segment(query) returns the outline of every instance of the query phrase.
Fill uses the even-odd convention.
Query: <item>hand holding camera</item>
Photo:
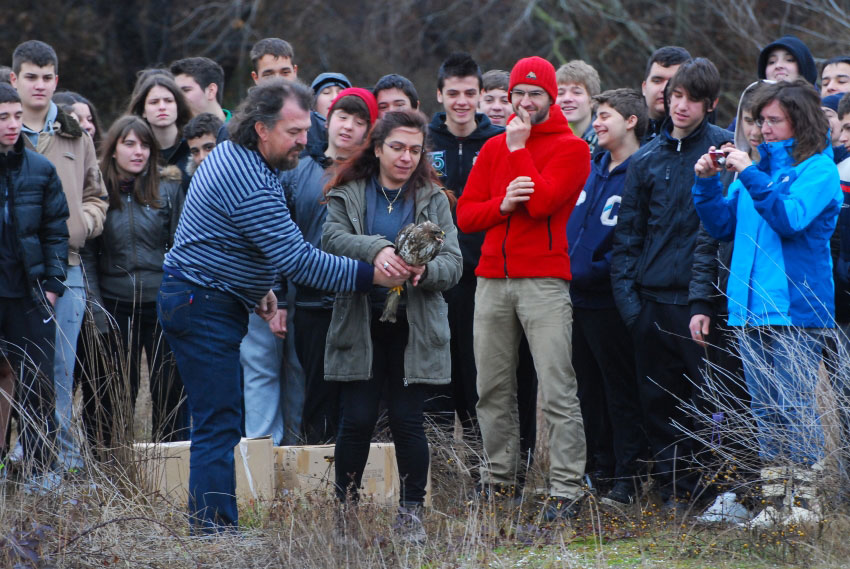
[[[732,170],[740,173],[752,164],[752,161],[747,153],[737,149],[731,144],[727,144],[719,149],[713,146],[709,148],[707,153],[700,158],[695,165],[695,172],[698,177],[704,178],[708,178],[713,176],[724,170]]]

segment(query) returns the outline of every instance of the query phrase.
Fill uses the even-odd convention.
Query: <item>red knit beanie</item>
[[[556,73],[552,64],[543,58],[536,56],[532,56],[518,61],[514,66],[510,74],[509,91],[509,95],[516,84],[529,84],[539,86],[549,94],[553,104],[557,97],[557,89]]]
[[[342,98],[346,96],[353,96],[361,98],[367,106],[370,118],[370,124],[374,124],[378,117],[378,104],[372,92],[363,88],[351,87],[342,90],[332,102],[328,110],[328,118],[333,111],[335,104]]]

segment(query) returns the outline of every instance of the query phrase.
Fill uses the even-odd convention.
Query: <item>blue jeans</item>
[[[245,435],[250,438],[261,437],[271,435],[275,445],[283,444],[284,426],[281,393],[281,385],[283,381],[284,340],[272,334],[267,322],[253,312],[249,317],[248,333],[242,340],[240,348],[240,361],[244,375]]]
[[[66,470],[77,469],[83,466],[79,443],[79,438],[73,424],[74,367],[75,369],[77,342],[86,308],[86,290],[81,266],[66,266],[65,292],[57,299],[55,307],[56,323],[54,365],[53,376],[54,380],[57,434],[56,438],[58,459],[61,467]]]
[[[789,460],[793,463],[811,465],[824,457],[824,435],[816,405],[815,392],[824,340],[822,330],[787,327],[765,327],[746,330],[739,343],[747,387],[751,397],[751,407],[758,431],[759,454],[764,461]]]
[[[237,529],[238,513],[235,495],[234,448],[241,438],[242,404],[239,352],[241,340],[247,331],[248,313],[243,304],[230,294],[194,285],[165,274],[157,301],[157,309],[163,331],[174,354],[187,396],[192,419],[189,490],[189,509],[194,530],[203,533]]]
[[[254,313],[249,314],[248,334],[243,338],[240,349],[240,361],[243,368],[245,412],[245,436],[251,438],[271,435],[275,445],[298,445],[305,394],[305,383],[304,372],[297,358],[294,341],[294,290],[290,290],[286,340],[272,334],[266,321]]]

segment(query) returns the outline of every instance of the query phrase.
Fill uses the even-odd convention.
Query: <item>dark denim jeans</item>
[[[243,304],[230,294],[194,285],[165,274],[157,302],[157,312],[166,338],[174,353],[187,396],[192,420],[189,489],[189,509],[194,529],[201,533],[237,529],[238,515],[235,493],[234,448],[241,438],[242,406],[243,393],[240,382],[239,346],[247,331],[248,313]]]

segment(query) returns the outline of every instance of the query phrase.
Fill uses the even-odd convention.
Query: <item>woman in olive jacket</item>
[[[96,260],[96,279],[89,279],[96,301],[107,313],[111,350],[110,375],[93,377],[85,398],[86,409],[85,416],[88,432],[100,445],[113,446],[116,441],[116,427],[132,435],[132,418],[139,387],[142,350],[147,354],[152,404],[152,439],[157,440],[184,440],[186,436],[182,406],[182,384],[157,321],[156,298],[162,279],[162,267],[165,254],[172,244],[184,199],[179,169],[171,166],[159,171],[157,167],[158,151],[151,127],[140,117],[123,116],[112,125],[103,144],[101,156],[101,168],[109,195],[110,205],[102,235],[95,241],[93,249]]]
[[[370,293],[337,293],[325,351],[325,380],[341,382],[341,417],[335,452],[336,488],[341,502],[357,497],[382,396],[386,401],[402,485],[397,529],[413,540],[425,539],[420,520],[429,464],[429,451],[423,423],[423,409],[427,384],[448,384],[451,374],[447,309],[441,293],[456,284],[461,275],[462,262],[448,193],[436,183],[436,176],[424,153],[427,118],[417,111],[387,113],[375,126],[363,151],[341,166],[326,190],[328,212],[323,231],[323,250],[374,264],[376,272],[409,275],[395,323],[379,321],[388,290],[376,288]],[[410,266],[397,255],[392,244],[399,230],[410,223],[434,222],[446,233],[440,253],[426,265]]]

